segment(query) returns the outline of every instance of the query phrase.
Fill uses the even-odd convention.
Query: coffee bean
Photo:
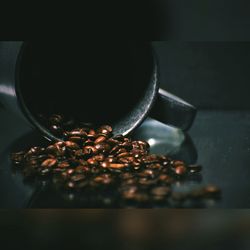
[[[208,185],[204,188],[204,192],[207,194],[213,194],[211,195],[215,194],[219,194],[220,192],[220,190],[217,186],[213,185]]]
[[[151,190],[151,194],[158,196],[164,196],[169,195],[170,191],[170,188],[169,187],[165,187],[161,186],[163,187],[156,187]]]
[[[75,157],[78,158],[83,158],[85,155],[83,150],[79,149],[80,150],[76,150],[74,153]]]
[[[123,179],[129,179],[134,177],[134,175],[130,173],[123,173],[119,176]]]
[[[107,157],[105,160],[106,162],[113,163],[117,161],[117,158],[115,157]]]
[[[126,167],[126,165],[124,164],[114,163],[110,163],[108,167],[116,169],[120,169]]]
[[[66,147],[70,149],[75,150],[79,149],[79,145],[77,143],[70,141],[65,141],[65,143]]]
[[[98,163],[94,158],[90,158],[87,160],[88,164],[93,165],[98,165]]]
[[[150,180],[147,178],[141,178],[138,180],[139,184],[148,186],[153,185],[157,183],[157,180]]]
[[[70,168],[70,169],[67,170],[67,174],[70,175],[72,175],[75,171],[75,170]]]
[[[97,149],[93,146],[88,146],[90,145],[86,146],[83,148],[83,151],[84,155],[91,155],[97,153]]]
[[[82,129],[75,129],[71,131],[67,131],[68,138],[69,137],[76,137],[85,138],[86,140],[87,136],[87,132]]]
[[[176,175],[181,176],[183,176],[185,173],[186,175],[187,169],[184,165],[177,165],[177,166],[174,171]]]
[[[100,166],[103,168],[107,168],[110,167],[110,163],[106,161],[102,162],[101,162]]]
[[[86,173],[90,171],[90,169],[87,165],[85,166],[79,165],[81,166],[77,166],[74,171],[78,173]]]
[[[109,144],[105,143],[99,143],[95,145],[95,149],[100,153],[104,153],[104,154],[108,152],[110,149],[110,148]]]
[[[72,136],[68,138],[68,140],[79,144],[80,143],[82,142],[82,137],[78,136]]]
[[[69,163],[65,161],[66,162],[61,162],[56,166],[59,168],[66,168],[70,167],[70,164]]]
[[[72,176],[71,177],[71,181],[76,182],[84,180],[86,177],[82,174],[77,174]]]
[[[57,160],[55,159],[50,158],[45,160],[44,160],[41,165],[43,167],[47,167],[45,168],[49,167],[52,167],[56,165],[57,164]]]
[[[107,137],[106,139],[106,136],[100,135],[102,136],[98,136],[95,140],[94,143],[97,144],[101,143],[105,141],[106,141]]]
[[[99,154],[97,155],[96,155],[92,158],[95,160],[99,162],[104,161],[105,160],[105,156],[103,154]]]
[[[122,158],[119,158],[119,162],[122,163],[127,163],[127,164],[131,163],[135,161],[135,158],[133,157],[126,157]]]
[[[123,198],[128,199],[134,199],[136,195],[137,190],[138,192],[138,187],[136,186],[129,186],[125,188],[124,189],[122,192],[122,194]]]
[[[105,135],[109,136],[107,135],[111,135],[112,131],[112,127],[108,125],[104,125],[100,127],[97,131],[99,134]]]
[[[106,174],[102,174],[104,175],[100,175],[94,178],[94,181],[98,183],[107,184],[108,184],[112,183],[112,179],[110,175]]]
[[[175,160],[177,161],[173,161],[172,163],[174,167],[181,166],[179,165],[184,166],[185,165],[183,161]]]
[[[164,183],[170,184],[173,183],[174,179],[170,176],[165,174],[161,174],[159,177],[159,180]]]

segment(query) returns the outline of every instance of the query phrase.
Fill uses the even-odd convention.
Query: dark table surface
[[[152,152],[167,154],[175,158],[179,158],[191,163],[197,162],[203,165],[203,169],[199,178],[176,183],[173,188],[178,191],[184,191],[193,187],[211,183],[219,186],[222,191],[221,199],[217,200],[208,200],[199,205],[190,203],[183,207],[250,208],[250,166],[250,111],[224,110],[219,111],[199,110],[193,126],[187,134],[179,130],[148,119],[135,132],[134,137],[148,140],[152,148]],[[21,174],[17,172],[13,172],[11,163],[9,158],[10,152],[27,148],[33,145],[38,145],[44,141],[41,135],[29,129],[14,115],[3,108],[0,109],[0,136],[1,140],[0,149],[0,208],[51,207],[92,207],[84,202],[74,201],[72,195],[65,198],[47,187],[46,181],[38,185],[25,183]]]

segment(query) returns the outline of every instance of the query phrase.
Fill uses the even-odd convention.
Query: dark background
[[[160,79],[162,87],[192,103],[199,108],[212,109],[246,109],[250,108],[249,90],[250,90],[250,72],[249,68],[250,52],[250,42],[230,41],[189,42],[177,41],[162,41],[153,43],[157,54],[160,66]]]

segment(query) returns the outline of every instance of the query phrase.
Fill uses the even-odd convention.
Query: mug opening
[[[114,134],[127,134],[141,122],[150,108],[157,90],[154,72],[154,64],[151,46],[145,44],[129,42],[114,43],[102,42],[87,43],[63,42],[56,42],[47,41],[43,42],[25,42],[22,47],[18,64],[18,80],[19,98],[25,112],[30,121],[51,139],[59,139],[48,131],[41,123],[38,118],[38,113],[58,113],[75,118],[84,122],[89,122],[96,125],[109,124],[114,127]]]

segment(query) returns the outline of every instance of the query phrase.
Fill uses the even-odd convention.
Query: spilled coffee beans
[[[46,147],[33,147],[26,151],[17,152],[12,154],[11,158],[15,167],[21,170],[25,178],[33,179],[46,176],[51,178],[53,183],[61,189],[72,190],[79,192],[87,189],[94,190],[98,193],[102,189],[107,189],[116,190],[118,198],[125,202],[130,201],[142,204],[162,202],[170,200],[177,201],[191,199],[198,199],[210,197],[217,197],[221,194],[218,187],[210,185],[185,193],[177,193],[173,190],[173,186],[177,181],[185,179],[185,177],[200,172],[202,167],[199,165],[188,165],[184,162],[179,160],[173,160],[169,157],[165,155],[150,154],[150,145],[145,141],[132,140],[131,138],[120,135],[113,136],[111,126],[105,125],[95,128],[86,124],[75,124],[73,120],[66,120],[60,115],[52,115],[47,121],[48,129],[60,136],[63,140],[51,144]]]

